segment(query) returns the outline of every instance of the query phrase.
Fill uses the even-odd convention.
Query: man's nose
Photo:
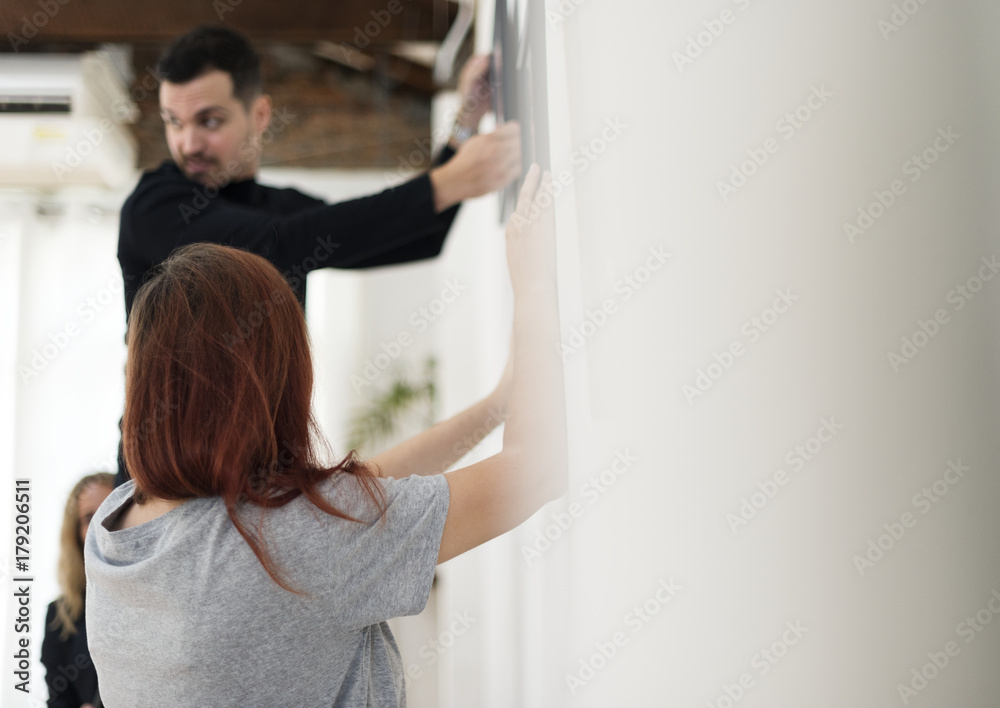
[[[198,154],[203,149],[203,141],[199,130],[194,126],[186,126],[179,131],[178,140],[178,145],[180,153],[188,156]]]

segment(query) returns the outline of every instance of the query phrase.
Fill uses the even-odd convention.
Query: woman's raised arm
[[[507,395],[499,387],[486,397],[457,414],[373,457],[371,461],[378,466],[383,477],[402,478],[412,475],[432,475],[442,473],[476,445],[503,421],[506,414]]]
[[[508,264],[514,292],[513,374],[502,448],[500,453],[473,465],[445,474],[450,490],[450,501],[437,563],[441,563],[516,527],[546,503],[566,493],[567,465],[565,403],[555,271],[556,265],[551,180],[548,174],[539,187],[539,168],[533,164],[526,176],[517,205],[506,231]]]

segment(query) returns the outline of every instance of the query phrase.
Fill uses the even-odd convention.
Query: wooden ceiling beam
[[[441,88],[434,81],[432,68],[400,56],[382,51],[371,53],[344,49],[342,45],[324,42],[316,45],[312,52],[316,55],[363,73],[377,73],[383,81],[404,85],[429,97]]]
[[[345,44],[360,49],[403,41],[442,41],[457,13],[458,5],[450,0],[352,0],[348,2],[316,2],[312,0],[207,0],[21,0],[3,0],[0,4],[0,36],[7,37],[9,33],[19,34],[29,42],[37,41],[149,43],[168,42],[199,24],[222,23],[244,33],[253,41],[278,41],[300,43],[324,41]]]

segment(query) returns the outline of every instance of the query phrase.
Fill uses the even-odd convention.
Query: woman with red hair
[[[435,566],[513,528],[566,490],[566,441],[555,272],[550,179],[539,188],[539,170],[533,165],[506,233],[507,255],[514,295],[514,332],[509,363],[497,389],[469,409],[365,463],[352,452],[332,466],[311,410],[313,372],[304,315],[290,287],[268,260],[218,244],[194,244],[177,250],[138,291],[129,322],[123,438],[125,459],[134,479],[115,490],[96,513],[86,540],[87,620],[91,653],[107,706],[405,706],[401,659],[386,619],[420,612],[427,602]],[[460,442],[493,418],[496,409],[507,410],[502,451],[484,461],[441,475],[460,456]]]

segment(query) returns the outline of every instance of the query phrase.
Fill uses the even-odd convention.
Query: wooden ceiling
[[[358,27],[364,32],[365,26],[374,20],[379,26],[367,36],[373,45],[386,45],[401,41],[441,41],[458,11],[457,3],[444,0],[346,0],[319,2],[312,0],[106,0],[4,0],[0,5],[0,28],[4,36],[21,28],[24,21],[33,24],[47,41],[86,42],[164,43],[201,23],[224,23],[259,41],[276,41],[296,43],[323,41],[353,43]],[[42,23],[32,20],[39,12],[46,16]]]
[[[247,35],[261,54],[265,90],[272,95],[275,106],[296,117],[264,152],[264,165],[366,168],[398,168],[400,155],[408,155],[430,135],[430,96],[442,87],[434,84],[431,67],[408,58],[400,43],[441,43],[458,14],[458,4],[447,0],[356,0],[328,2],[297,0],[67,0],[0,0],[0,52],[72,52],[92,50],[105,43],[124,45],[131,49],[135,89],[147,77],[168,42],[199,24],[225,24]],[[140,145],[139,167],[150,168],[168,157],[154,92],[134,91],[142,116],[132,129]],[[456,60],[455,74],[471,51],[471,32]]]

